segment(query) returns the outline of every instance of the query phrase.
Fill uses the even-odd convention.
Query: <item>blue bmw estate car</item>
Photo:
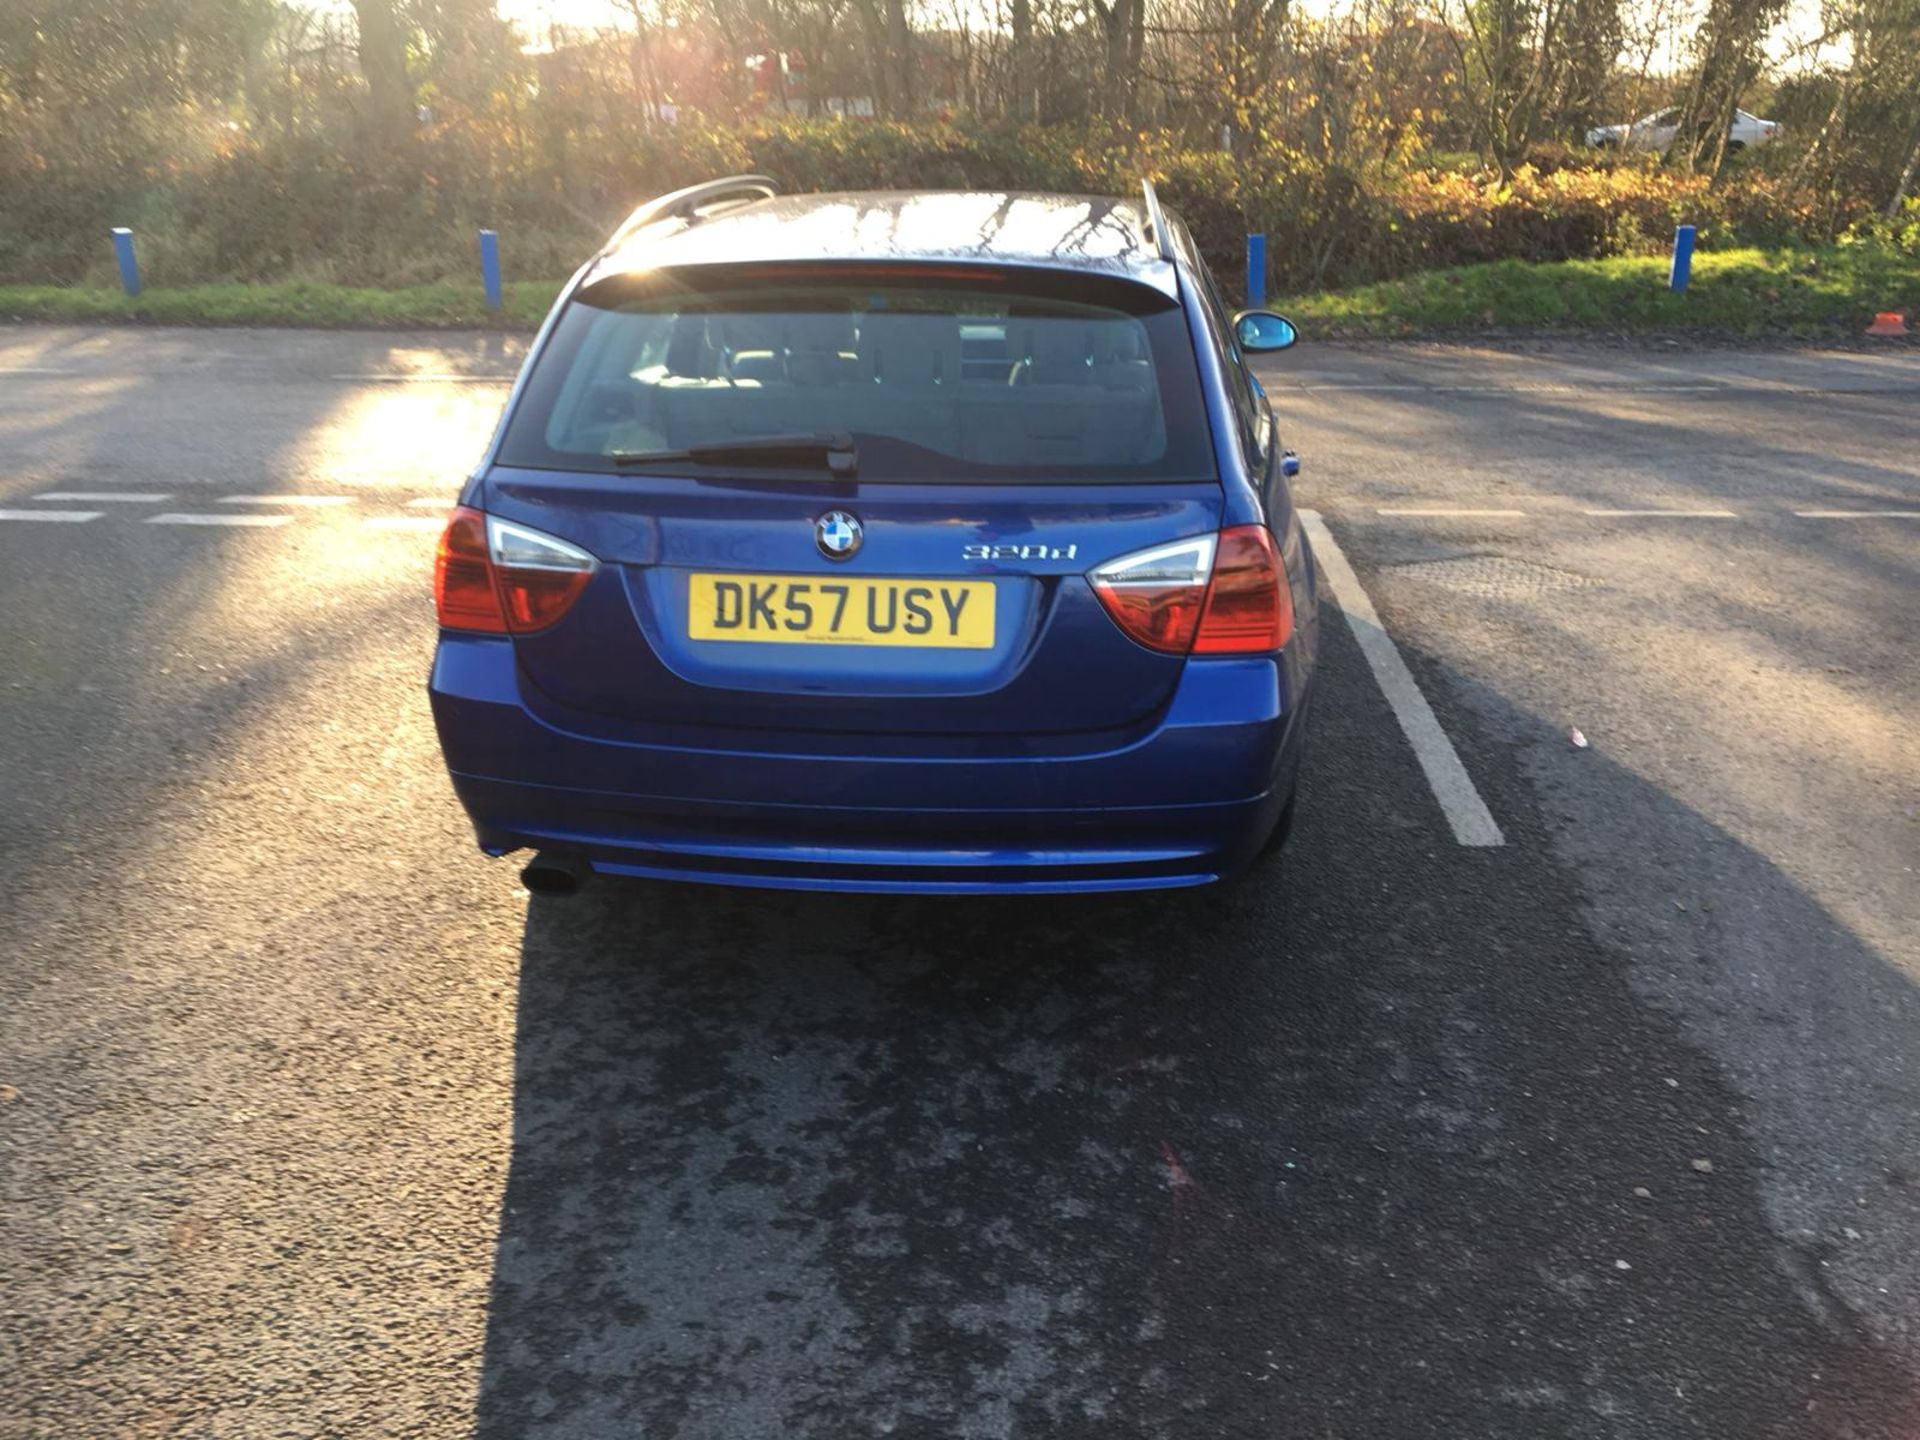
[[[1294,467],[1245,354],[1292,344],[1293,326],[1268,311],[1231,316],[1184,226],[1145,188],[1138,201],[1016,193],[780,194],[761,176],[697,185],[640,208],[566,286],[533,344],[486,456],[466,485],[439,545],[435,583],[440,633],[429,692],[450,778],[487,854],[532,850],[528,886],[561,893],[595,873],[767,887],[937,893],[1105,891],[1200,884],[1234,872],[1286,836],[1317,649],[1316,573],[1286,482]]]

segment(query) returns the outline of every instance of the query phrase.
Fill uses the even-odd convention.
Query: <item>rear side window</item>
[[[607,280],[581,293],[564,312],[510,423],[499,458],[518,467],[613,471],[621,457],[773,436],[851,433],[863,481],[1095,482],[1212,479],[1215,474],[1190,338],[1177,304],[1145,284],[1075,273],[922,266],[715,268]]]
[[[1256,474],[1264,474],[1269,454],[1266,418],[1258,398],[1253,379],[1234,335],[1231,318],[1234,312],[1225,305],[1214,277],[1196,251],[1194,269],[1202,282],[1209,324],[1230,390],[1229,399],[1234,408],[1244,458]]]

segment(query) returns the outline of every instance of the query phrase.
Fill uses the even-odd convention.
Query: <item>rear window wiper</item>
[[[612,452],[606,457],[621,468],[671,464],[773,468],[823,468],[836,478],[850,478],[857,470],[857,453],[850,433],[756,437],[734,441],[705,442],[677,450]]]

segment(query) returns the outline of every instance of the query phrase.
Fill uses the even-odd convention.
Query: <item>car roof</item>
[[[599,257],[584,283],[642,270],[700,265],[824,260],[966,262],[1091,272],[1148,284],[1168,296],[1177,296],[1174,263],[1162,258],[1149,233],[1143,204],[1109,197],[1028,192],[864,191],[786,195],[720,207],[688,217],[674,216],[642,226]]]

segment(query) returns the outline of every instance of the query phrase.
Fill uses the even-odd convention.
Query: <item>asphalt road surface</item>
[[[1385,1437],[1893,1437],[1920,1429],[1920,354],[1302,346],[1264,369],[1339,557],[1317,708],[1299,827],[1286,857],[1232,886],[1160,896],[1028,901],[814,897],[609,882],[570,901],[528,900],[512,865],[480,857],[441,773],[424,696],[432,532],[496,414],[520,342],[472,337],[0,328],[0,1435],[11,1437],[1238,1437],[1375,1440]],[[1481,804],[1503,844],[1459,843],[1462,796]],[[1466,790],[1434,788],[1436,734]]]

